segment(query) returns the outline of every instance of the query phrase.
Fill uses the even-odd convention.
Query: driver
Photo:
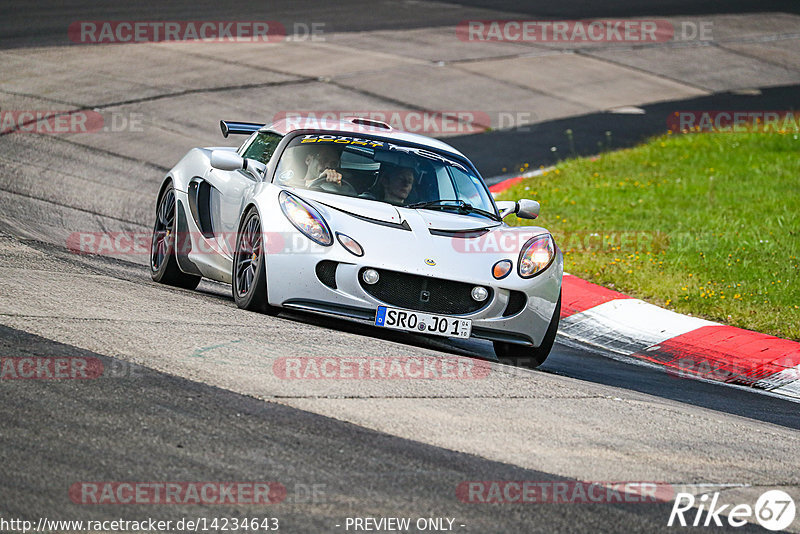
[[[332,146],[325,145],[317,147],[305,157],[305,163],[307,167],[307,171],[304,178],[304,185],[307,187],[316,180],[325,178],[327,182],[331,182],[341,186],[342,180],[342,176],[338,171],[340,160],[339,152]]]

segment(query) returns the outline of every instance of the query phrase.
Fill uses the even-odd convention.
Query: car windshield
[[[361,198],[400,206],[458,212],[462,214],[497,218],[496,210],[484,182],[464,163],[430,150],[389,142],[344,135],[326,134],[306,134],[294,138],[283,153],[276,169],[275,184]]]

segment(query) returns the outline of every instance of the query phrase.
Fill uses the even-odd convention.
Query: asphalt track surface
[[[459,483],[470,480],[595,481],[659,481],[677,485],[708,484],[725,486],[723,498],[752,503],[763,490],[780,487],[797,497],[798,404],[752,391],[679,378],[655,368],[617,360],[559,343],[541,370],[529,371],[494,362],[488,379],[457,383],[441,381],[281,381],[271,371],[275,359],[284,356],[426,356],[461,355],[494,361],[490,345],[478,342],[453,343],[378,331],[358,324],[299,314],[264,317],[236,309],[226,285],[204,282],[193,292],[159,286],[150,281],[145,258],[80,256],[64,251],[64,241],[72,231],[147,231],[164,165],[159,157],[132,157],[65,138],[12,134],[0,137],[0,350],[3,356],[92,356],[120,372],[107,378],[83,381],[8,380],[0,383],[3,413],[0,425],[0,513],[1,517],[80,519],[275,516],[285,532],[339,532],[346,517],[452,517],[460,532],[665,531],[671,504],[585,505],[488,505],[460,503],[455,494]],[[27,12],[3,5],[1,46],[8,49],[62,44],[65,27],[75,19],[170,19],[257,18],[306,20],[309,9],[338,31],[415,28],[455,23],[468,17],[536,16],[547,17],[665,15],[684,13],[744,13],[767,8],[748,2],[662,2],[642,13],[639,2],[575,3],[564,6],[541,2],[464,3],[457,13],[425,2],[384,3],[367,21],[358,15],[374,4],[360,1],[335,8],[271,2],[267,14],[261,3],[228,4],[223,8],[200,4],[131,4],[86,8],[84,3],[31,6]],[[289,490],[286,501],[268,508],[173,506],[84,506],[71,503],[66,489],[77,481],[267,480],[280,482]],[[522,132],[496,132],[487,135],[514,137],[513,157],[524,157],[523,148],[542,161],[563,132],[564,122],[536,124],[529,138]],[[485,137],[452,138],[489,175],[504,163],[481,151]],[[796,87],[763,90],[776,103],[761,108],[789,109]],[[586,152],[603,127],[602,121],[584,117],[587,133]],[[798,12],[795,2],[772,2],[771,11]],[[121,174],[126,183],[110,182]]]
[[[527,532],[539,527],[552,532],[596,531],[613,532],[620,528],[661,531],[670,503],[593,506],[546,505],[506,507],[460,503],[454,489],[464,480],[496,480],[566,481],[560,476],[521,468],[402,439],[274,403],[267,403],[137,366],[127,367],[125,379],[98,380],[88,384],[15,384],[3,391],[3,404],[8,415],[3,429],[16,435],[14,442],[4,443],[3,513],[13,518],[34,514],[65,519],[86,518],[85,508],[64,501],[65,489],[78,480],[149,480],[156,473],[165,480],[195,480],[199,473],[206,480],[234,480],[285,481],[289,498],[282,503],[252,511],[245,507],[215,506],[213,517],[279,517],[283,532],[333,532],[346,516],[383,515],[398,517],[415,516],[456,518],[456,530],[466,532]],[[97,357],[109,368],[115,364],[106,357],[2,327],[2,347],[35,356],[66,356]],[[145,515],[176,521],[183,517],[209,516],[209,510],[199,506],[154,506]],[[109,505],[91,509],[92,519],[139,518],[144,514]],[[142,401],[130,402],[131,395],[141,395]]]
[[[756,95],[723,92],[701,97],[663,102],[641,106],[642,114],[630,114],[602,112],[560,119],[504,130],[499,130],[478,134],[450,137],[447,142],[479,161],[481,172],[488,176],[491,183],[515,173],[509,171],[530,162],[535,162],[539,165],[551,165],[564,158],[596,154],[600,151],[620,149],[636,145],[653,136],[662,134],[667,128],[666,117],[674,110],[690,111],[716,110],[747,111],[757,109],[773,109],[788,110],[796,108],[800,85],[763,88]],[[573,132],[571,144],[564,132],[568,129]]]
[[[772,0],[764,2],[745,0],[669,0],[645,3],[637,0],[621,0],[602,2],[591,0],[563,2],[512,0],[489,1],[471,0],[450,4],[443,2],[350,0],[333,4],[316,2],[312,0],[259,2],[250,0],[221,3],[180,0],[175,2],[131,2],[99,4],[73,0],[62,2],[38,2],[21,9],[10,1],[0,7],[0,18],[3,29],[0,41],[4,47],[62,43],[66,27],[75,20],[278,20],[287,25],[297,21],[306,22],[311,14],[315,20],[325,20],[331,31],[342,32],[389,29],[409,29],[433,26],[453,25],[470,18],[500,18],[505,15],[541,19],[555,19],[752,13],[770,11],[800,14],[800,7],[793,0]]]

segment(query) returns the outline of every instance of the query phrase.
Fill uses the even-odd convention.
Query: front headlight
[[[555,244],[550,234],[543,234],[527,241],[521,250],[518,263],[518,269],[519,275],[523,278],[530,278],[541,272],[547,268],[553,260],[555,256]]]
[[[325,246],[330,246],[333,242],[332,236],[327,224],[321,215],[311,206],[297,197],[285,191],[281,191],[279,195],[279,203],[282,211],[287,218],[299,231],[318,244]]]

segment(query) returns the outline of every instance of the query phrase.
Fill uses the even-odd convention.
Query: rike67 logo
[[[793,498],[785,492],[780,490],[768,490],[760,496],[753,507],[748,504],[719,504],[720,492],[715,492],[711,497],[707,494],[703,494],[699,498],[690,493],[677,493],[667,525],[671,526],[702,526],[706,527],[711,526],[722,527],[726,521],[730,527],[741,527],[754,519],[764,528],[773,531],[785,530],[795,520],[796,508]]]

